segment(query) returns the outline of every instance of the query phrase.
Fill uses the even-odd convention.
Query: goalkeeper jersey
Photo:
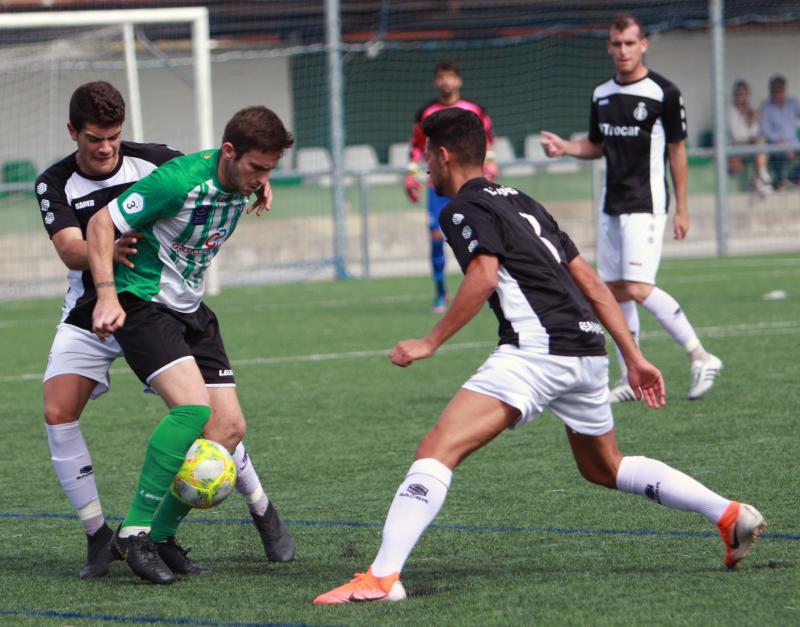
[[[111,217],[116,227],[122,232],[133,230],[143,233],[137,253],[132,259],[135,265],[132,269],[118,264],[115,274],[117,292],[129,292],[144,300],[157,302],[184,313],[194,312],[199,306],[205,290],[204,274],[220,247],[233,232],[246,205],[246,197],[236,191],[225,189],[218,179],[219,150],[209,150],[174,159],[136,183],[108,205]]]

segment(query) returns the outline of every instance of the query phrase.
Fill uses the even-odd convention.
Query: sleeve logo
[[[40,195],[44,194],[47,190],[47,184],[43,182],[40,182],[36,187],[36,193]]]
[[[477,239],[471,241],[468,246],[468,250],[471,254],[477,248],[478,244],[478,240]]]
[[[472,235],[472,230],[470,226],[466,225],[462,231],[462,235],[464,239],[470,239]]]
[[[133,193],[121,203],[125,214],[134,214],[140,212],[144,209],[145,201],[143,196],[138,193]]]
[[[40,204],[41,212],[45,212],[49,210],[50,203],[48,199],[43,199]]]
[[[462,222],[464,218],[463,214],[458,213],[454,213],[452,217],[452,221],[454,225],[458,225]]]
[[[47,212],[45,216],[44,220],[47,225],[49,225],[53,223],[55,219],[55,215],[51,212]]]

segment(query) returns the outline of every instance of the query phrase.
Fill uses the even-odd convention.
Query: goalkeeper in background
[[[412,134],[409,144],[409,161],[404,183],[406,192],[410,200],[416,204],[423,185],[418,179],[424,154],[426,137],[422,129],[422,121],[434,112],[453,107],[457,107],[477,113],[482,122],[486,133],[487,143],[487,155],[484,172],[488,180],[494,180],[497,173],[492,146],[494,136],[491,119],[484,108],[480,105],[462,98],[460,92],[463,83],[458,65],[451,61],[441,61],[436,66],[434,73],[434,84],[437,90],[437,97],[420,108],[415,116]],[[448,298],[444,274],[445,264],[444,239],[438,224],[440,211],[450,201],[448,197],[437,194],[433,187],[428,185],[428,225],[431,241],[430,252],[432,271],[436,292],[432,310],[436,314],[444,314]]]

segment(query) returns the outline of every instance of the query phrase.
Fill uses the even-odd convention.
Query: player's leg
[[[236,488],[245,500],[256,528],[262,541],[267,558],[275,562],[287,562],[294,559],[296,552],[295,542],[281,520],[274,504],[268,497],[250,458],[242,442],[238,442],[233,449],[233,458],[237,466]],[[204,434],[208,438],[214,440],[232,432],[243,433],[245,419],[234,387],[210,387],[209,392],[211,400],[212,416]]]
[[[448,197],[438,195],[433,188],[428,187],[428,227],[430,235],[430,255],[433,279],[435,286],[435,296],[432,311],[436,313],[445,313],[447,302],[447,293],[445,281],[445,244],[443,235],[439,227],[439,217],[441,210],[449,201]]]
[[[721,360],[706,351],[681,306],[670,294],[655,285],[656,276],[660,262],[663,236],[667,215],[631,214],[622,217],[623,241],[623,268],[626,291],[629,297],[643,306],[659,323],[670,336],[686,351],[690,364],[692,382],[689,394],[690,399],[701,398],[713,385],[722,367]]]
[[[718,527],[726,552],[724,561],[727,567],[734,568],[745,558],[754,542],[767,526],[763,516],[752,506],[729,500],[717,494],[691,477],[657,460],[641,456],[623,456],[617,447],[616,436],[613,430],[601,436],[582,435],[567,428],[568,438],[580,472],[587,480],[609,488],[643,496],[653,502],[672,508],[701,514]]]
[[[79,570],[82,578],[98,577],[107,574],[109,562],[114,559],[110,546],[112,532],[104,518],[95,479],[92,459],[80,427],[79,418],[88,401],[106,392],[110,384],[108,372],[111,362],[122,353],[113,339],[103,344],[95,335],[70,325],[60,324],[52,346],[44,379],[44,405],[45,423],[52,462],[62,488],[70,503],[77,513],[87,537],[87,563]]]
[[[622,249],[620,216],[611,216],[601,212],[598,228],[597,247],[597,262],[598,274],[611,290],[619,304],[632,335],[638,345],[640,324],[636,302],[630,299],[624,290]],[[615,346],[619,367],[619,377],[610,390],[611,403],[631,401],[635,400],[636,396],[627,379],[627,368],[621,353]]]
[[[462,388],[452,399],[431,431],[420,442],[414,461],[397,491],[386,518],[379,551],[367,573],[358,573],[352,581],[317,597],[313,603],[328,604],[375,600],[394,601],[405,599],[405,592],[399,579],[404,564],[422,534],[440,511],[448,492],[453,468],[472,452],[482,447],[507,428],[511,427],[520,415],[520,411],[496,398]]]

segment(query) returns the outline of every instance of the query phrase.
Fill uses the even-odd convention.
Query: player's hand
[[[446,238],[440,228],[439,230],[438,228],[431,231],[431,239],[434,240],[438,241],[442,241]]]
[[[113,255],[114,262],[119,263],[129,268],[133,268],[134,264],[128,257],[135,254],[139,251],[135,246],[138,241],[142,237],[141,233],[131,231],[120,236],[115,242],[114,254]]]
[[[628,380],[631,387],[635,392],[637,400],[641,400],[643,398],[646,404],[653,409],[657,409],[666,405],[665,388],[663,378],[659,370],[652,364],[643,358],[634,364],[628,364]]]
[[[407,196],[413,203],[417,203],[419,199],[419,195],[423,187],[422,183],[412,174],[408,173],[404,180],[404,185]]]
[[[678,240],[683,240],[687,235],[689,228],[689,221],[688,212],[676,212],[673,221],[674,238]]]
[[[553,158],[563,156],[566,152],[566,141],[559,136],[551,132],[542,130],[541,133],[541,138],[540,142],[547,156]]]
[[[262,212],[270,210],[272,201],[272,188],[268,180],[264,185],[256,190],[256,200],[247,209],[247,213],[250,214],[255,209],[257,209],[256,214],[257,216],[261,216]]]
[[[402,367],[408,367],[416,360],[428,358],[434,354],[435,350],[427,340],[423,339],[409,339],[397,343],[390,353],[389,357],[393,364]]]
[[[117,330],[123,326],[127,315],[118,300],[114,288],[103,288],[104,292],[106,290],[113,292],[113,296],[105,296],[101,295],[101,290],[98,290],[98,299],[93,311],[92,318],[92,331],[102,340],[106,339]]]
[[[499,172],[499,169],[495,161],[488,161],[484,163],[484,175],[489,181],[494,182]]]

